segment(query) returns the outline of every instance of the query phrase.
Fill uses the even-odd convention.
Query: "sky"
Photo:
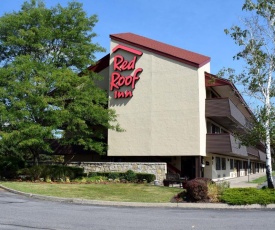
[[[96,14],[99,20],[93,30],[98,36],[92,41],[98,43],[106,49],[106,53],[99,53],[95,55],[99,59],[109,53],[110,47],[110,34],[130,32],[143,36],[181,48],[211,57],[211,73],[216,74],[224,67],[234,68],[238,70],[242,68],[241,63],[233,60],[233,56],[238,52],[239,48],[234,42],[232,38],[224,33],[224,29],[228,29],[232,26],[241,24],[240,19],[246,14],[242,10],[243,0],[77,0],[83,4],[83,8],[86,12],[88,16]],[[0,17],[5,13],[9,13],[20,10],[22,3],[26,0],[0,0]],[[66,7],[68,0],[44,0],[47,7],[55,6],[58,3]]]

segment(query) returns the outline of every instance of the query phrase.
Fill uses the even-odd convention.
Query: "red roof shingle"
[[[206,56],[186,50],[170,45],[154,40],[138,35],[131,33],[121,33],[119,34],[114,34],[110,35],[110,38],[119,42],[121,42],[152,52],[178,61],[198,68],[210,62],[210,57]]]

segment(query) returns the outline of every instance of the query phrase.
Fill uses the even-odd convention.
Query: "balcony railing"
[[[248,147],[240,145],[240,141],[236,139],[233,135],[227,133],[223,133],[221,134],[207,134],[206,137],[206,152],[209,153],[214,153],[232,156],[235,156],[248,157],[248,153],[247,148]]]
[[[215,98],[211,99],[206,99],[206,107],[205,114],[207,118],[210,118],[217,123],[229,130],[243,130],[245,126],[246,127],[248,123],[246,118],[242,113],[234,104],[229,98]]]
[[[259,154],[259,150],[255,148],[251,147],[247,147],[248,154],[254,158],[260,159],[258,158],[260,158]]]
[[[260,149],[259,151],[259,156],[261,161],[265,162],[266,160],[266,153],[261,151]]]

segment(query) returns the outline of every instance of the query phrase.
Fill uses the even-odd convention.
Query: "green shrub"
[[[72,172],[72,177],[75,178],[85,176],[87,176],[86,172],[85,174],[84,172],[84,168],[78,167],[66,166],[67,170]]]
[[[92,177],[97,176],[97,172],[89,172],[88,175],[88,177]]]
[[[104,176],[92,176],[94,177],[90,177],[86,178],[86,181],[89,182],[102,182],[107,181],[108,178]]]
[[[233,205],[241,205],[256,204],[265,205],[273,203],[275,203],[275,190],[273,189],[267,189],[247,188],[229,188],[225,190],[221,196],[221,201],[228,204]]]
[[[134,182],[137,181],[141,182],[145,180],[149,183],[155,180],[156,178],[154,174],[142,173],[136,173],[131,170],[126,171],[128,172],[90,172],[88,175],[88,177],[100,176],[105,177],[109,179],[115,180],[119,179],[122,180],[126,180],[130,182]]]
[[[54,181],[58,180],[65,181],[69,179],[74,179],[74,178],[83,176],[85,174],[83,173],[84,169],[82,168],[72,167],[60,165],[39,165],[35,166],[32,166],[28,168],[25,168],[19,171],[21,174],[30,176],[32,180],[37,180],[44,177],[44,181],[50,181],[50,180]]]
[[[137,180],[141,182],[145,180],[149,183],[155,180],[156,178],[157,177],[153,174],[143,173],[137,173],[136,176],[137,176]]]
[[[22,158],[13,156],[1,156],[0,159],[0,178],[5,178],[12,179],[17,177],[18,175],[17,171],[20,169],[25,167],[25,162]]]
[[[130,182],[135,182],[137,179],[137,174],[132,170],[128,170],[125,174],[125,175],[124,179]]]
[[[120,179],[121,177],[121,173],[117,172],[111,172],[109,173],[108,174],[108,179],[117,180],[115,179]]]
[[[197,202],[198,201],[206,201],[208,197],[208,190],[207,183],[205,179],[197,178],[192,180],[191,180],[186,183],[186,187],[187,197],[189,200]]]

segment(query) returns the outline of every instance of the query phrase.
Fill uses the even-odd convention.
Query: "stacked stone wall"
[[[165,174],[167,173],[167,164],[165,163],[151,163],[131,162],[82,162],[77,164],[78,167],[83,167],[85,173],[94,172],[125,172],[128,170],[132,170],[137,173],[146,173],[153,174],[156,176],[156,180],[161,184],[165,178]],[[76,164],[71,164],[72,165],[76,166],[74,165]]]

